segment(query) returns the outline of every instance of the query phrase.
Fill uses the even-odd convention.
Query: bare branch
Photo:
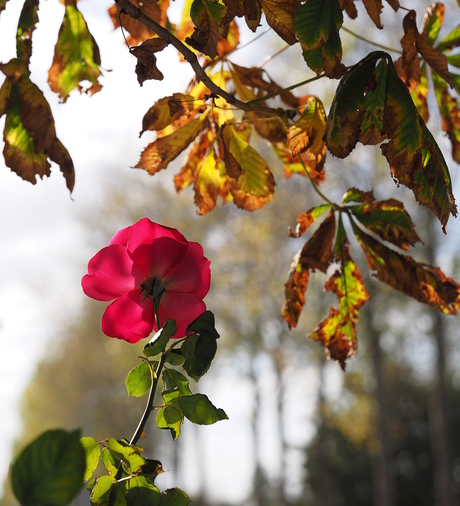
[[[275,109],[260,105],[252,106],[238,99],[233,95],[224,90],[215,84],[202,67],[199,62],[196,55],[183,43],[165,28],[145,14],[128,0],[115,0],[121,11],[126,14],[137,20],[177,49],[183,56],[186,61],[190,64],[198,79],[206,85],[213,95],[222,97],[230,104],[246,112],[251,111],[255,111],[271,117],[282,115],[285,111],[282,109]]]

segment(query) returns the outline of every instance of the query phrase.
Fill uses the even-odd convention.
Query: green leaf
[[[384,115],[386,92],[386,88],[388,64],[386,60],[382,59],[378,64],[376,68],[376,88],[367,92],[364,101],[364,113],[361,125],[361,130],[359,140],[364,144],[375,144],[383,140],[381,133],[384,123]]]
[[[339,30],[343,22],[343,17],[341,8],[338,0],[309,0],[296,10],[294,17],[294,29],[303,50],[303,55],[306,62],[309,67],[319,75],[323,69],[328,77],[340,77],[344,72],[344,68],[341,63],[342,51]]]
[[[189,396],[179,397],[175,403],[179,406],[184,416],[190,420],[193,423],[204,425],[214,424],[218,421],[228,419],[228,417],[224,411],[215,407],[207,397],[205,394],[196,394],[195,395]]]
[[[138,397],[145,395],[149,390],[151,386],[152,382],[152,375],[150,367],[151,367],[148,361],[143,361],[138,365],[133,368],[128,374],[126,381],[126,386],[129,396]]]
[[[160,498],[160,506],[188,506],[191,501],[187,495],[181,490],[177,488],[168,489],[161,493]]]
[[[116,482],[114,478],[110,476],[102,476],[97,478],[94,486],[92,489],[90,497],[90,504],[95,505],[105,506],[109,503],[109,498],[112,487]]]
[[[170,403],[176,399],[181,395],[179,391],[180,390],[174,389],[176,390],[163,390],[162,393],[162,397],[165,404],[169,404]]]
[[[161,462],[157,460],[147,458],[145,459],[146,463],[141,467],[141,474],[146,477],[149,482],[153,483],[156,477],[160,474],[164,472]]]
[[[172,405],[168,405],[163,408],[161,408],[157,414],[156,423],[158,428],[163,429],[169,429],[174,440],[178,438],[180,434],[180,426],[183,422],[183,416],[181,412]]]
[[[25,0],[20,16],[18,24],[16,40],[17,44],[17,58],[24,63],[27,69],[28,69],[32,52],[32,35],[38,22],[38,10],[39,0]]]
[[[207,310],[195,319],[192,323],[187,326],[186,332],[187,336],[190,332],[203,333],[201,332],[206,331],[214,335],[215,339],[219,338],[220,336],[215,327],[215,319],[214,315],[211,311]]]
[[[101,459],[103,464],[109,475],[114,476],[116,475],[120,461],[120,459],[106,448],[103,448],[101,455]]]
[[[83,480],[85,482],[90,479],[94,472],[98,464],[101,453],[100,448],[98,442],[94,438],[90,437],[83,437],[80,441],[85,451],[86,459],[86,469],[85,474]]]
[[[165,368],[163,371],[162,376],[165,386],[168,390],[172,390],[177,389],[181,395],[192,395],[189,387],[189,382],[187,378],[181,373],[173,369],[169,369]]]
[[[117,440],[114,438],[110,438],[108,444],[107,448],[119,458],[129,473],[135,473],[145,464],[145,460],[140,454],[143,450],[143,448],[135,445],[131,445],[124,440]]]
[[[170,338],[175,334],[177,329],[176,323],[173,319],[168,319],[162,329],[157,332],[152,339],[144,348],[143,353],[148,357],[155,356],[159,354],[164,352],[165,349]]]
[[[326,347],[328,357],[336,361],[345,369],[346,360],[354,356],[357,350],[356,329],[360,308],[369,300],[369,295],[364,285],[361,274],[349,255],[349,248],[346,241],[346,237],[343,236],[339,239],[343,242],[339,247],[336,243],[335,249],[341,251],[341,265],[326,282],[325,290],[334,292],[339,300],[339,309],[331,307],[329,316],[324,320],[309,334],[309,338],[320,341]]]
[[[45,432],[25,448],[17,458],[12,467],[12,485],[14,493],[20,504],[25,506],[38,505],[66,506],[81,489],[86,467],[85,451],[80,441],[80,434],[79,430],[68,432],[59,429]]]
[[[374,71],[376,60],[378,57],[377,53],[372,53],[364,59],[346,76],[341,79],[332,103],[328,118],[326,129],[326,143],[331,152],[336,156],[340,158],[346,158],[354,148],[359,138],[360,125],[364,115],[364,94],[369,81]],[[380,58],[384,53],[379,54]]]
[[[185,358],[181,353],[180,349],[172,349],[167,354],[165,362],[170,364],[174,366],[180,365],[185,362]]]
[[[437,50],[442,51],[450,50],[456,47],[460,46],[460,25],[454,29],[443,39],[441,41],[436,47]]]
[[[158,488],[151,484],[144,476],[138,476],[128,480],[127,485],[126,501],[128,506],[158,506],[160,503],[160,494]]]
[[[255,210],[261,207],[271,200],[274,192],[275,181],[266,161],[245,139],[241,134],[239,134],[231,125],[230,129],[231,137],[229,145],[229,150],[231,154],[241,167],[242,172],[238,179],[229,178],[230,190],[233,196],[234,202],[238,207],[251,211]]]
[[[392,61],[388,60],[387,96],[385,107],[385,124],[382,133],[388,136],[390,141],[381,145],[380,149],[389,162],[394,179],[412,190],[418,202],[428,207],[440,221],[444,230],[450,215],[456,216],[457,211],[452,191],[452,183],[445,159],[435,140],[418,113],[405,84],[400,80]]]
[[[91,95],[101,90],[102,86],[98,80],[101,74],[100,66],[101,62],[98,46],[88,29],[83,16],[78,9],[75,1],[66,3],[65,15],[59,33],[59,37],[55,47],[55,52],[52,65],[49,70],[48,81],[51,89],[65,102],[73,89],[83,92],[82,82],[87,81],[92,85],[83,91]]]

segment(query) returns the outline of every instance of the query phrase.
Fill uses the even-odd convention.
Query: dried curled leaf
[[[98,47],[87,26],[83,16],[78,9],[75,0],[67,0],[64,17],[55,48],[54,58],[48,74],[48,83],[53,91],[58,94],[62,102],[66,101],[71,91],[76,89],[82,93],[83,89],[82,82],[87,81],[92,84],[83,91],[91,95],[101,90],[102,86],[99,82],[101,61]]]
[[[403,21],[404,34],[401,40],[401,44],[403,51],[401,58],[395,64],[398,74],[408,87],[411,92],[420,82],[421,73],[418,53],[420,53],[430,68],[452,86],[454,84],[449,74],[446,56],[440,51],[432,47],[425,37],[418,32],[416,24],[416,12],[411,9],[405,17]],[[434,29],[430,35],[434,36]]]
[[[135,46],[146,40],[156,36],[154,32],[138,21],[130,16],[122,14],[121,19],[124,30],[128,32],[127,42],[129,46]],[[163,26],[167,26],[169,23],[167,16],[167,12],[170,0],[160,0],[152,3],[142,2],[142,0],[130,0],[132,4],[139,8],[143,13],[158,23]],[[108,11],[115,29],[119,27],[119,8],[115,2]]]
[[[195,30],[192,35],[184,41],[197,50],[203,53],[213,59],[218,55],[217,46],[219,39],[219,26],[225,14],[226,10],[225,6],[216,2],[209,0],[194,0],[190,12],[191,18],[195,26]]]
[[[288,279],[285,284],[285,301],[281,313],[290,328],[296,327],[303,307],[305,303],[305,299],[304,295],[307,287],[309,276],[309,272],[317,269],[325,273],[333,258],[332,247],[335,234],[335,219],[334,212],[331,211],[315,233],[305,244],[299,253],[295,256],[289,272]]]
[[[197,100],[189,94],[175,93],[171,96],[165,97],[157,101],[147,112],[143,118],[141,135],[148,130],[159,131],[164,129],[176,121],[183,117],[193,119],[197,112],[197,109],[203,105],[203,100]]]
[[[138,81],[141,87],[146,80],[163,80],[164,77],[162,73],[157,67],[154,53],[162,51],[169,43],[165,40],[156,36],[155,38],[149,39],[143,42],[138,46],[130,49],[131,54],[138,59],[135,69]]]

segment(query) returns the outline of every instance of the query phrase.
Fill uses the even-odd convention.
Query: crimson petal
[[[193,242],[189,242],[189,248],[179,264],[170,271],[163,279],[167,291],[187,293],[193,293],[201,299],[209,292],[211,276],[210,267],[210,261],[204,256],[202,248],[200,244]]]
[[[154,326],[154,309],[153,305],[149,299],[143,301],[143,297],[137,289],[132,291],[128,294],[118,299],[108,306],[102,318],[102,330],[106,335],[127,341],[131,343],[136,343],[143,338],[148,337],[152,331]]]
[[[162,298],[160,304],[159,312],[160,318],[160,324],[163,325],[169,319],[173,319],[176,321],[177,329],[176,334],[172,337],[179,338],[186,336],[185,331],[187,326],[206,310],[206,305],[201,299],[201,298],[192,293],[170,293],[166,292]]]
[[[82,278],[82,287],[85,294],[97,300],[104,301],[108,301],[126,294],[134,288],[140,285],[145,278],[145,276],[141,270],[130,257],[125,247],[116,244],[101,249],[89,262],[88,267],[88,274]]]

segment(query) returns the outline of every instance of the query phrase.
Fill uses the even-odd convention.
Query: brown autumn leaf
[[[242,172],[236,181],[233,177],[228,180],[228,187],[233,197],[234,203],[240,208],[250,211],[256,210],[272,200],[272,196],[274,192],[275,181],[266,161],[247,141],[244,135],[231,126],[229,128],[231,135],[229,146],[229,151],[241,167]]]
[[[305,299],[304,295],[306,290],[309,278],[309,272],[317,269],[325,273],[333,258],[332,247],[335,234],[335,219],[334,212],[331,211],[315,233],[304,245],[297,255],[295,256],[288,275],[288,279],[285,284],[285,301],[281,313],[290,328],[296,327],[303,307],[305,303]]]
[[[0,90],[0,116],[6,113],[6,118],[4,130],[4,148],[3,152],[6,165],[23,179],[36,185],[37,177],[42,178],[51,174],[48,159],[58,164],[65,178],[68,189],[72,192],[75,179],[73,164],[69,154],[66,149],[56,137],[54,122],[50,107],[43,94],[24,72],[19,78],[16,71],[24,65],[13,60],[5,64],[0,64],[0,70],[7,76]]]
[[[432,76],[436,96],[442,120],[442,128],[449,138],[452,145],[452,157],[456,163],[460,163],[460,105],[457,96],[450,94],[446,83],[440,78],[434,74]]]
[[[152,175],[164,168],[192,143],[201,132],[206,129],[209,123],[206,112],[199,117],[193,119],[169,135],[157,139],[146,147],[141,154],[141,158],[135,168],[140,168],[146,170]]]
[[[174,177],[174,183],[178,192],[193,183],[194,194],[194,201],[198,208],[198,214],[204,215],[215,207],[219,194],[225,200],[227,194],[225,169],[218,155],[216,154],[213,143],[213,135],[211,130],[207,130],[198,137],[182,165],[180,173]]]
[[[213,59],[218,56],[217,47],[220,35],[220,23],[225,15],[226,9],[224,5],[206,0],[199,0],[193,4],[193,8],[191,15],[195,28],[193,34],[185,40],[185,43]]]
[[[355,234],[366,256],[367,261],[373,275],[382,282],[421,302],[426,304],[446,314],[456,314],[460,304],[460,285],[451,278],[446,277],[441,269],[419,262],[408,256],[400,254],[388,248],[373,238],[354,227]]]
[[[295,157],[293,156],[290,148],[285,143],[277,143],[273,145],[274,151],[283,164],[284,174],[286,180],[294,174],[298,174],[307,177],[306,170],[311,178],[318,184],[322,183],[325,179],[324,162],[325,164],[325,156],[320,155],[317,157],[310,152],[299,155]],[[304,162],[303,165],[299,159],[300,156]]]
[[[411,92],[416,88],[420,81],[421,74],[420,63],[418,55],[417,40],[418,31],[416,25],[416,15],[415,11],[411,11],[404,17],[403,24],[404,34],[401,39],[402,55],[395,63],[395,67],[400,78]]]
[[[191,95],[179,93],[175,93],[171,96],[165,97],[157,101],[147,112],[143,118],[141,135],[148,130],[158,131],[162,130],[173,123],[177,120],[183,117],[191,119],[196,115],[198,108],[204,103],[200,100],[197,100]]]
[[[370,17],[374,23],[378,27],[376,28],[382,29],[383,27],[380,21],[380,15],[383,9],[383,5],[381,0],[363,0],[364,5]]]
[[[395,64],[398,74],[405,83],[411,92],[416,88],[420,81],[421,75],[420,65],[418,54],[419,52],[431,69],[435,72],[453,87],[454,83],[449,74],[446,55],[440,51],[432,47],[422,35],[418,31],[416,24],[416,11],[410,10],[403,20],[404,35],[401,41],[403,52],[402,56]]]
[[[238,26],[235,21],[231,21],[226,27],[224,34],[220,28],[220,36],[218,40],[217,47],[217,52],[220,58],[224,56],[236,48],[239,42],[240,33]]]
[[[161,71],[157,68],[156,61],[156,57],[154,53],[162,51],[168,44],[167,40],[157,37],[146,40],[136,47],[130,48],[130,53],[138,59],[135,69],[138,81],[141,87],[146,80],[163,80],[164,77]]]
[[[259,0],[266,18],[268,25],[286,42],[291,45],[297,43],[297,38],[294,29],[294,15],[301,4],[300,0]]]
[[[256,67],[247,68],[236,64],[232,62],[232,66],[241,84],[258,90],[267,92],[267,94],[276,93],[280,92],[283,88],[271,79],[264,70]],[[280,98],[285,104],[294,109],[297,109],[301,104],[300,99],[288,91],[280,94]]]
[[[319,157],[324,158],[326,154],[326,145],[323,139],[326,128],[326,114],[322,103],[317,97],[311,96],[306,101],[301,117],[289,128],[288,135],[288,142],[292,152],[293,156],[306,152],[313,155],[316,159]]]
[[[131,46],[136,46],[145,40],[149,39],[157,35],[154,32],[135,19],[128,15],[123,15],[122,13],[121,18],[124,30],[129,32],[127,39],[128,44]],[[162,0],[152,3],[146,3],[139,0],[129,0],[146,15],[164,27],[168,24],[167,11],[169,4],[169,0]],[[115,2],[108,11],[115,29],[119,27],[119,8]]]
[[[331,209],[331,204],[321,204],[323,205],[316,206],[308,211],[304,212],[299,215],[297,219],[297,223],[295,231],[288,227],[288,233],[290,237],[297,238],[304,234],[308,229],[313,222],[325,212]]]
[[[339,0],[340,6],[342,10],[344,10],[351,19],[355,19],[357,17],[358,13],[356,7],[354,3],[354,0]]]
[[[230,151],[230,144],[232,136],[231,130],[229,125],[225,124],[221,126],[218,139],[220,157],[224,160],[226,172],[228,176],[236,180],[239,178],[242,173],[242,169],[241,166],[235,158]]]

